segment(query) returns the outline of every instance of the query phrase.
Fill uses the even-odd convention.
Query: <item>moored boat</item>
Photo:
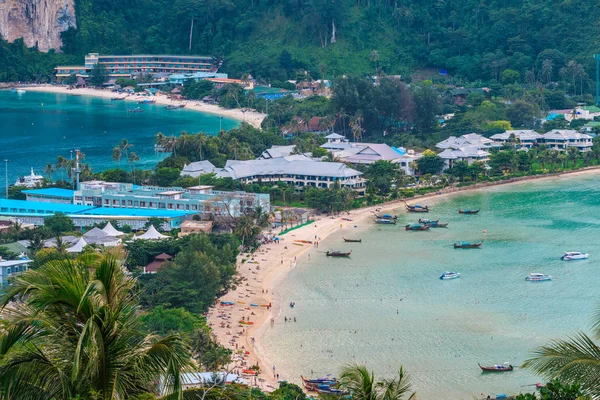
[[[541,273],[530,273],[530,275],[525,278],[528,281],[538,282],[543,281],[550,281],[552,280],[552,276],[550,275],[545,275]]]
[[[460,214],[476,214],[480,211],[479,209],[475,210],[467,209],[459,209],[458,212]]]
[[[483,242],[476,243],[464,242],[458,242],[453,245],[455,249],[460,248],[468,248],[466,249],[474,248],[478,248],[482,247]]]
[[[16,186],[20,186],[30,188],[34,188],[43,184],[44,180],[43,176],[39,175],[35,175],[34,171],[32,166],[30,175],[28,175],[18,178],[14,185]]]
[[[573,252],[565,252],[561,258],[561,259],[566,261],[587,259],[589,257],[589,253]]]
[[[154,99],[141,99],[143,100],[138,100],[138,104],[151,104],[156,102],[156,100]]]
[[[126,98],[124,97],[113,97],[109,100],[114,101],[124,100]]]
[[[461,274],[457,272],[446,271],[442,273],[440,277],[441,280],[446,280],[459,278],[461,275]]]
[[[333,257],[348,257],[351,255],[352,251],[348,252],[334,251],[327,251],[326,254],[326,256]]]
[[[363,241],[360,239],[349,239],[342,237],[345,242],[357,243],[361,243]]]
[[[406,204],[406,207],[407,211],[412,212],[417,212],[428,213],[429,211],[429,210],[428,206],[422,206],[417,204],[413,206]]]
[[[515,368],[513,366],[507,363],[501,365],[485,366],[481,366],[478,362],[478,364],[482,371],[487,372],[502,372],[511,371]]]
[[[375,214],[375,217],[378,219],[397,219],[397,216],[395,215],[387,214],[379,215]]]
[[[434,221],[430,223],[431,228],[443,228],[448,226],[448,223],[442,223]]]
[[[426,231],[430,229],[430,225],[428,224],[422,225],[424,224],[409,224],[405,225],[405,230],[410,231]]]
[[[424,224],[440,223],[438,222],[441,220],[435,220],[425,219],[419,218],[418,222]]]
[[[178,105],[169,105],[164,108],[170,110],[175,109],[184,108],[185,106],[185,104],[180,104]]]
[[[393,219],[374,219],[375,223],[382,224],[394,224],[394,226],[397,222],[397,220]]]
[[[135,107],[137,108],[131,109],[126,110],[130,113],[140,113],[145,111],[139,107]]]
[[[18,89],[15,91],[19,94],[23,94],[26,93],[26,90],[22,89]]]

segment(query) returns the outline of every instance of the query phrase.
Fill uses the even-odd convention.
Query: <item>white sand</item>
[[[179,104],[186,104],[186,109],[218,115],[231,118],[245,122],[259,129],[261,128],[261,123],[267,115],[252,110],[243,112],[242,109],[226,109],[222,108],[217,105],[206,104],[198,101],[192,101],[186,100],[182,101],[169,99],[165,94],[151,97],[156,100],[156,104],[166,105]],[[144,99],[148,99],[148,97],[137,94],[130,95],[103,90],[87,88],[83,88],[68,90],[66,86],[44,85],[30,86],[24,87],[25,90],[73,95],[83,95],[107,98],[118,97],[125,97],[125,101],[136,101]]]

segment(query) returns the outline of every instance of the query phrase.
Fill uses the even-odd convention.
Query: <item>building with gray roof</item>
[[[247,184],[261,182],[284,182],[300,189],[307,187],[329,188],[336,184],[355,190],[360,195],[364,194],[365,184],[360,172],[355,170],[340,162],[325,162],[315,161],[303,155],[291,155],[291,156],[267,159],[250,160],[246,161],[228,160],[225,167],[216,174],[221,177],[229,177]]]
[[[513,141],[517,149],[530,148],[539,143],[543,140],[543,135],[538,133],[533,130],[507,130],[505,132],[493,135],[489,138],[493,140],[493,147],[500,147],[506,143]]]

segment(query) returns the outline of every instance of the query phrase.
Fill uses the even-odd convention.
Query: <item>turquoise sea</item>
[[[399,214],[398,226],[383,226],[370,223],[355,228],[350,226],[320,243],[319,249],[311,249],[311,257],[301,259],[276,291],[283,305],[296,302],[294,310],[285,306],[274,327],[267,326],[260,340],[268,363],[275,364],[282,375],[298,383],[301,374],[315,377],[329,373],[338,374],[342,365],[351,362],[365,363],[381,377],[390,377],[401,363],[412,377],[420,399],[471,399],[482,394],[533,392],[533,385],[542,379],[524,370],[497,374],[481,373],[477,364],[509,363],[518,367],[533,348],[579,330],[588,331],[592,324],[593,311],[600,305],[600,242],[600,191],[598,176],[566,177],[489,189],[482,192],[467,193],[423,202],[433,206],[426,218],[449,222],[448,228],[421,232],[405,232],[402,225],[418,219],[419,214]],[[565,262],[559,259],[564,250],[590,252],[589,260]],[[484,239],[483,249],[455,250],[450,245],[456,241],[478,241]],[[329,249],[354,250],[348,260],[328,258],[321,252]],[[554,281],[533,283],[524,280],[531,271],[554,275]],[[461,272],[462,277],[442,282],[438,277],[445,270]],[[481,208],[479,215],[458,215],[457,208]],[[343,243],[342,236],[362,239],[363,243]],[[283,316],[298,318],[296,323],[283,323]]]
[[[14,92],[0,90],[0,160],[10,159],[8,166],[9,184],[13,184],[17,177],[28,174],[32,166],[36,173],[44,175],[43,170],[48,162],[55,163],[57,156],[71,157],[71,150],[78,148],[86,155],[86,160],[95,172],[118,166],[112,159],[112,149],[124,138],[134,145],[132,149],[142,159],[135,167],[151,167],[165,156],[154,152],[154,137],[158,131],[167,135],[178,134],[183,131],[194,133],[201,131],[214,134],[219,131],[219,120],[217,116],[184,109],[166,111],[165,106],[150,104],[137,104],[133,102],[117,101],[95,97],[33,92],[27,92],[21,95]],[[224,118],[222,122],[222,129],[231,129],[240,123],[236,120]],[[0,163],[0,188],[5,188],[5,178],[4,163]],[[143,109],[144,113],[130,113],[126,110],[139,107]],[[122,160],[121,167],[127,167],[126,161]]]

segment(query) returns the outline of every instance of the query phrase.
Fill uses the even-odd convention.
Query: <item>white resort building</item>
[[[569,147],[576,147],[579,151],[584,152],[589,151],[593,145],[592,138],[590,135],[584,134],[574,130],[553,130],[544,134],[543,137],[542,143],[552,149],[559,150],[565,150]]]
[[[224,168],[217,168],[212,165],[212,170],[218,177],[239,180],[246,184],[272,182],[270,183],[282,182],[292,185],[299,190],[305,187],[311,187],[326,188],[331,187],[336,183],[342,186],[357,191],[359,195],[363,195],[365,190],[365,184],[360,172],[355,170],[340,162],[325,162],[317,161],[304,155],[299,154],[273,158],[242,161],[234,160],[228,160]],[[188,171],[197,171],[196,163],[192,163],[182,170],[181,176],[191,176]],[[205,170],[211,169],[205,166]]]
[[[517,149],[525,148],[529,149],[535,145],[543,141],[544,136],[538,133],[533,130],[509,130],[502,133],[496,134],[490,137],[493,141],[493,147],[500,147],[506,143],[514,141]]]
[[[490,154],[487,150],[491,148],[493,141],[478,134],[473,133],[456,137],[452,136],[445,140],[436,144],[436,147],[443,150],[439,155],[445,162],[445,168],[451,168],[456,161],[466,161],[469,165],[476,161],[487,161]]]

